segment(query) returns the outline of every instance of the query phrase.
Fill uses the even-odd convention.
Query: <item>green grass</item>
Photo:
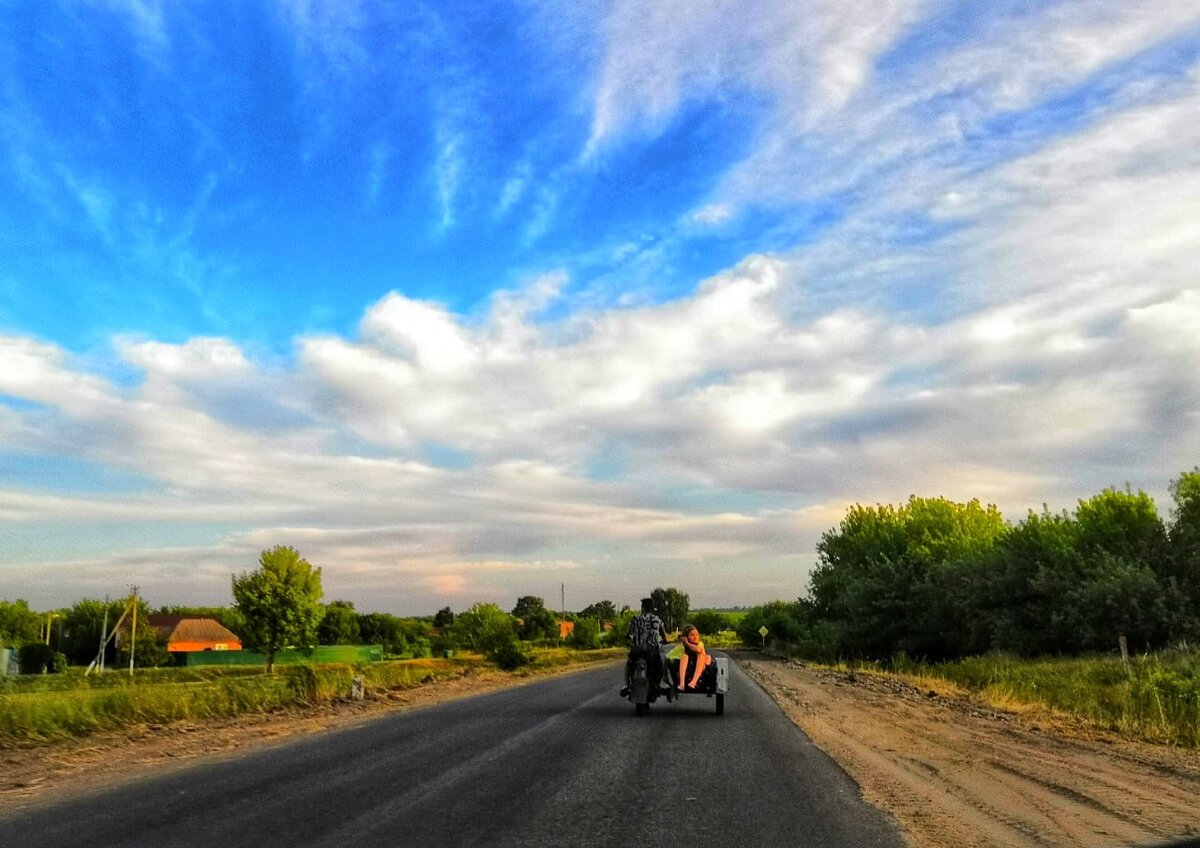
[[[481,657],[466,655],[448,659],[421,659],[363,664],[302,665],[281,667],[271,676],[260,667],[211,667],[138,670],[132,678],[127,673],[113,672],[85,677],[81,671],[7,679],[0,688],[0,748],[71,737],[138,724],[158,724],[180,720],[201,720],[332,702],[347,697],[353,676],[361,673],[368,691],[402,689],[459,676],[471,670],[492,669]],[[533,664],[517,673],[527,675],[624,656],[622,651],[578,651],[570,649],[535,651]]]
[[[901,658],[890,663],[863,666],[909,676],[931,677],[949,681],[999,706],[1040,705],[1053,711],[1082,719],[1096,726],[1161,743],[1200,748],[1200,651],[1179,650],[1131,658],[1127,670],[1118,656],[1024,659],[999,653],[938,664],[924,664]]]

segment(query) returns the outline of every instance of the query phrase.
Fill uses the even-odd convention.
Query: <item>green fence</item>
[[[383,645],[338,645],[334,646],[319,646],[309,650],[282,650],[275,655],[275,665],[314,663],[340,663],[379,662],[383,660]],[[180,655],[186,666],[215,665],[225,666],[238,665],[265,665],[267,659],[260,652],[244,651],[209,651],[184,653]]]

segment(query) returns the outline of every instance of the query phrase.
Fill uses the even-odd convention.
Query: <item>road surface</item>
[[[675,705],[659,701],[647,717],[634,717],[632,706],[617,696],[619,667],[609,666],[388,717],[226,761],[195,766],[105,792],[52,800],[0,821],[0,844],[8,848],[59,846],[484,846],[903,846],[899,833],[887,818],[861,801],[855,783],[805,738],[764,693],[734,666],[724,717],[715,716],[712,699],[692,696]]]

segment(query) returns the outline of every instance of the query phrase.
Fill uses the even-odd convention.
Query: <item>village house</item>
[[[242,651],[242,644],[239,637],[212,618],[192,617],[176,615],[151,615],[148,622],[166,642],[168,653],[183,653],[207,651]]]

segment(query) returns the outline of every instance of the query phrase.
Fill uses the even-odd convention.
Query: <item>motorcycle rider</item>
[[[626,680],[628,681],[635,662],[640,656],[647,660],[647,671],[654,686],[658,686],[662,676],[662,662],[660,645],[667,643],[669,639],[662,619],[655,614],[652,598],[642,598],[641,603],[641,613],[630,621],[627,636],[630,646],[626,669]],[[622,694],[628,694],[628,685]]]

